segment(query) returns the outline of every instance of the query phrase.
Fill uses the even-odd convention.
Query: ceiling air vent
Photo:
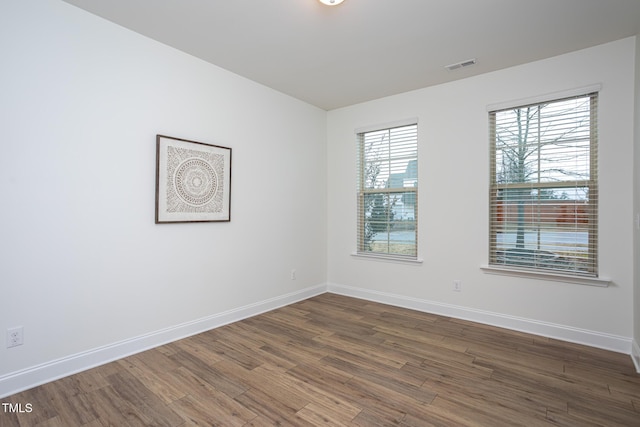
[[[448,65],[445,68],[450,71],[456,70],[457,69],[466,67],[471,66],[476,64],[476,59],[474,58],[472,59],[471,59],[456,63]]]

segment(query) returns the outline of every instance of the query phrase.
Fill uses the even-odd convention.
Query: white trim
[[[582,87],[556,92],[536,96],[522,99],[512,100],[486,105],[487,112],[498,111],[523,106],[542,103],[555,100],[577,96],[586,95],[595,92],[599,92],[602,88],[602,84],[596,84],[588,86]]]
[[[0,398],[9,396],[27,389],[120,359],[155,347],[222,326],[322,294],[326,292],[326,284],[322,284],[256,303],[223,312],[150,333],[72,355],[4,375],[0,377]]]
[[[418,117],[413,117],[415,118],[410,118],[396,121],[379,124],[365,126],[356,128],[353,133],[357,134],[382,130],[418,124]]]
[[[490,265],[481,265],[480,267],[486,274],[491,274],[522,277],[536,279],[586,285],[600,287],[608,287],[612,279],[596,277],[587,277],[542,271],[534,271],[509,267],[502,267]]]
[[[457,318],[582,344],[631,355],[637,370],[640,374],[640,346],[629,338],[507,315],[399,295],[331,283],[312,287],[189,322],[66,357],[5,375],[0,378],[0,399],[33,387],[95,367],[174,341],[269,311],[328,292],[445,316]]]
[[[633,339],[632,345],[632,349],[631,356],[635,366],[637,373],[640,374],[640,346],[638,342],[634,340]]]
[[[396,263],[419,264],[423,264],[423,259],[419,258],[412,258],[400,256],[387,255],[383,254],[370,254],[354,252],[350,254],[353,257],[365,260],[372,260],[390,262]]]
[[[396,306],[439,315],[461,319],[547,337],[590,346],[630,355],[632,342],[630,338],[541,321],[470,308],[382,292],[331,283],[327,287],[328,292]]]

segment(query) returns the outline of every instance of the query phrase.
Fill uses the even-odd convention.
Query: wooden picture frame
[[[161,135],[156,136],[156,190],[155,223],[215,222],[230,221],[231,169],[231,148]]]

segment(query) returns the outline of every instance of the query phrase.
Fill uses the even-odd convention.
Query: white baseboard
[[[203,332],[328,292],[450,317],[467,320],[601,348],[631,355],[637,370],[640,374],[640,348],[638,343],[628,338],[491,312],[365,289],[329,283],[312,287],[192,321],[154,332],[83,352],[5,375],[0,377],[0,398],[6,397],[27,389],[125,357],[174,341]]]
[[[640,374],[640,344],[636,341],[634,340],[632,344],[632,350],[631,355],[637,372]]]
[[[177,340],[203,332],[309,298],[326,292],[326,283],[291,293],[202,318],[140,336],[86,351],[19,371],[0,376],[0,398],[9,396],[36,386],[70,375]]]
[[[631,346],[632,340],[629,338],[540,321],[453,305],[365,289],[330,283],[326,286],[329,292],[411,309],[424,312],[476,322],[561,340],[590,346],[627,354],[631,354]],[[634,360],[638,366],[639,360]]]

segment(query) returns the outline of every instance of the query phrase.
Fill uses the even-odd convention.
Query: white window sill
[[[419,258],[410,258],[399,256],[388,255],[378,254],[372,254],[358,253],[356,252],[351,254],[353,257],[362,259],[375,260],[379,261],[396,263],[413,264],[422,264],[423,260]]]
[[[523,277],[541,280],[555,281],[585,285],[600,287],[608,287],[611,282],[611,279],[602,278],[577,276],[559,273],[535,271],[520,269],[513,267],[504,267],[489,265],[481,265],[481,269],[487,274],[491,274],[511,276]]]

